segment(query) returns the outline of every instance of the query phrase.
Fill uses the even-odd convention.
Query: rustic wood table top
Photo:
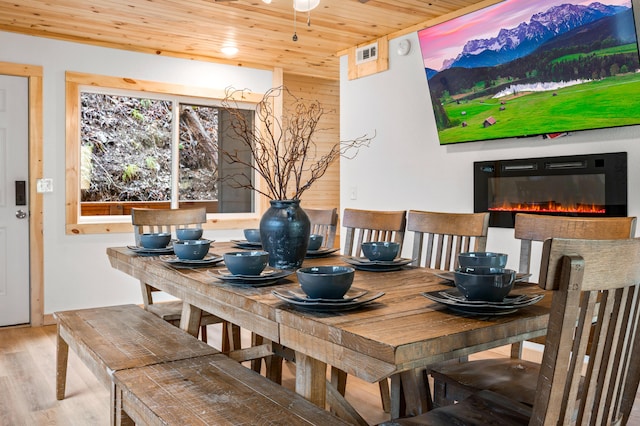
[[[419,367],[539,336],[546,332],[551,296],[536,285],[516,285],[511,294],[546,294],[541,301],[506,315],[468,315],[456,313],[440,303],[427,299],[421,293],[452,288],[429,269],[406,266],[399,270],[386,272],[356,271],[352,287],[386,294],[378,299],[357,309],[337,312],[317,312],[300,309],[275,297],[271,292],[300,289],[295,272],[272,286],[256,287],[230,284],[215,278],[224,263],[212,268],[176,269],[157,256],[142,257],[125,247],[106,249],[113,267],[185,301],[181,327],[196,335],[200,310],[204,310],[296,351],[296,391],[320,406],[324,406],[326,363],[371,383]],[[330,256],[305,260],[303,266],[330,265],[347,265],[338,253]],[[231,243],[214,243],[210,252],[218,254],[239,250]]]

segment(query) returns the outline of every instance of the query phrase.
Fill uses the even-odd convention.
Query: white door
[[[26,77],[0,76],[0,326],[30,323],[29,291],[29,223],[28,190],[29,186],[28,175],[28,81]]]

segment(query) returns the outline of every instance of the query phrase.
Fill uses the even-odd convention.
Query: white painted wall
[[[222,90],[229,86],[261,92],[272,87],[272,72],[261,70],[151,55],[65,42],[10,33],[0,32],[0,61],[42,66],[44,71],[43,84],[43,123],[44,177],[53,178],[55,192],[44,194],[44,286],[45,290],[44,313],[48,314],[60,310],[128,303],[142,303],[141,292],[137,281],[111,268],[105,253],[107,247],[132,244],[133,235],[126,234],[65,235],[65,71],[72,71],[212,88]],[[204,237],[220,241],[243,236],[240,230],[207,231]]]
[[[460,212],[473,212],[473,162],[477,161],[608,152],[628,152],[629,206],[628,215],[640,217],[640,193],[637,189],[640,182],[640,126],[579,132],[554,140],[544,140],[540,137],[521,139],[510,139],[443,146],[439,144],[416,32],[406,37],[410,40],[412,48],[408,56],[399,56],[395,53],[401,37],[390,41],[389,71],[351,81],[347,80],[347,56],[341,57],[341,139],[345,140],[376,131],[377,136],[369,148],[361,150],[354,160],[341,160],[341,208],[353,208],[391,210],[409,209]],[[489,228],[488,250],[509,253],[508,267],[518,269],[519,241],[515,240],[512,229]],[[408,237],[403,255],[409,256],[412,240]],[[349,199],[354,187],[357,193],[357,200]],[[532,265],[539,264],[539,253],[532,259]]]

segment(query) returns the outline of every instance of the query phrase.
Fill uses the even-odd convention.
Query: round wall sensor
[[[397,50],[398,55],[403,56],[407,55],[410,52],[411,48],[411,44],[409,40],[407,39],[403,39],[405,40],[400,41],[398,45]]]

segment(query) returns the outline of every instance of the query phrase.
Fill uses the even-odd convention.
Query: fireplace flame
[[[546,202],[535,203],[504,203],[504,205],[489,207],[488,211],[513,212],[526,212],[549,213],[567,213],[590,214],[606,214],[605,206],[593,204],[584,204],[564,205],[551,201]]]

